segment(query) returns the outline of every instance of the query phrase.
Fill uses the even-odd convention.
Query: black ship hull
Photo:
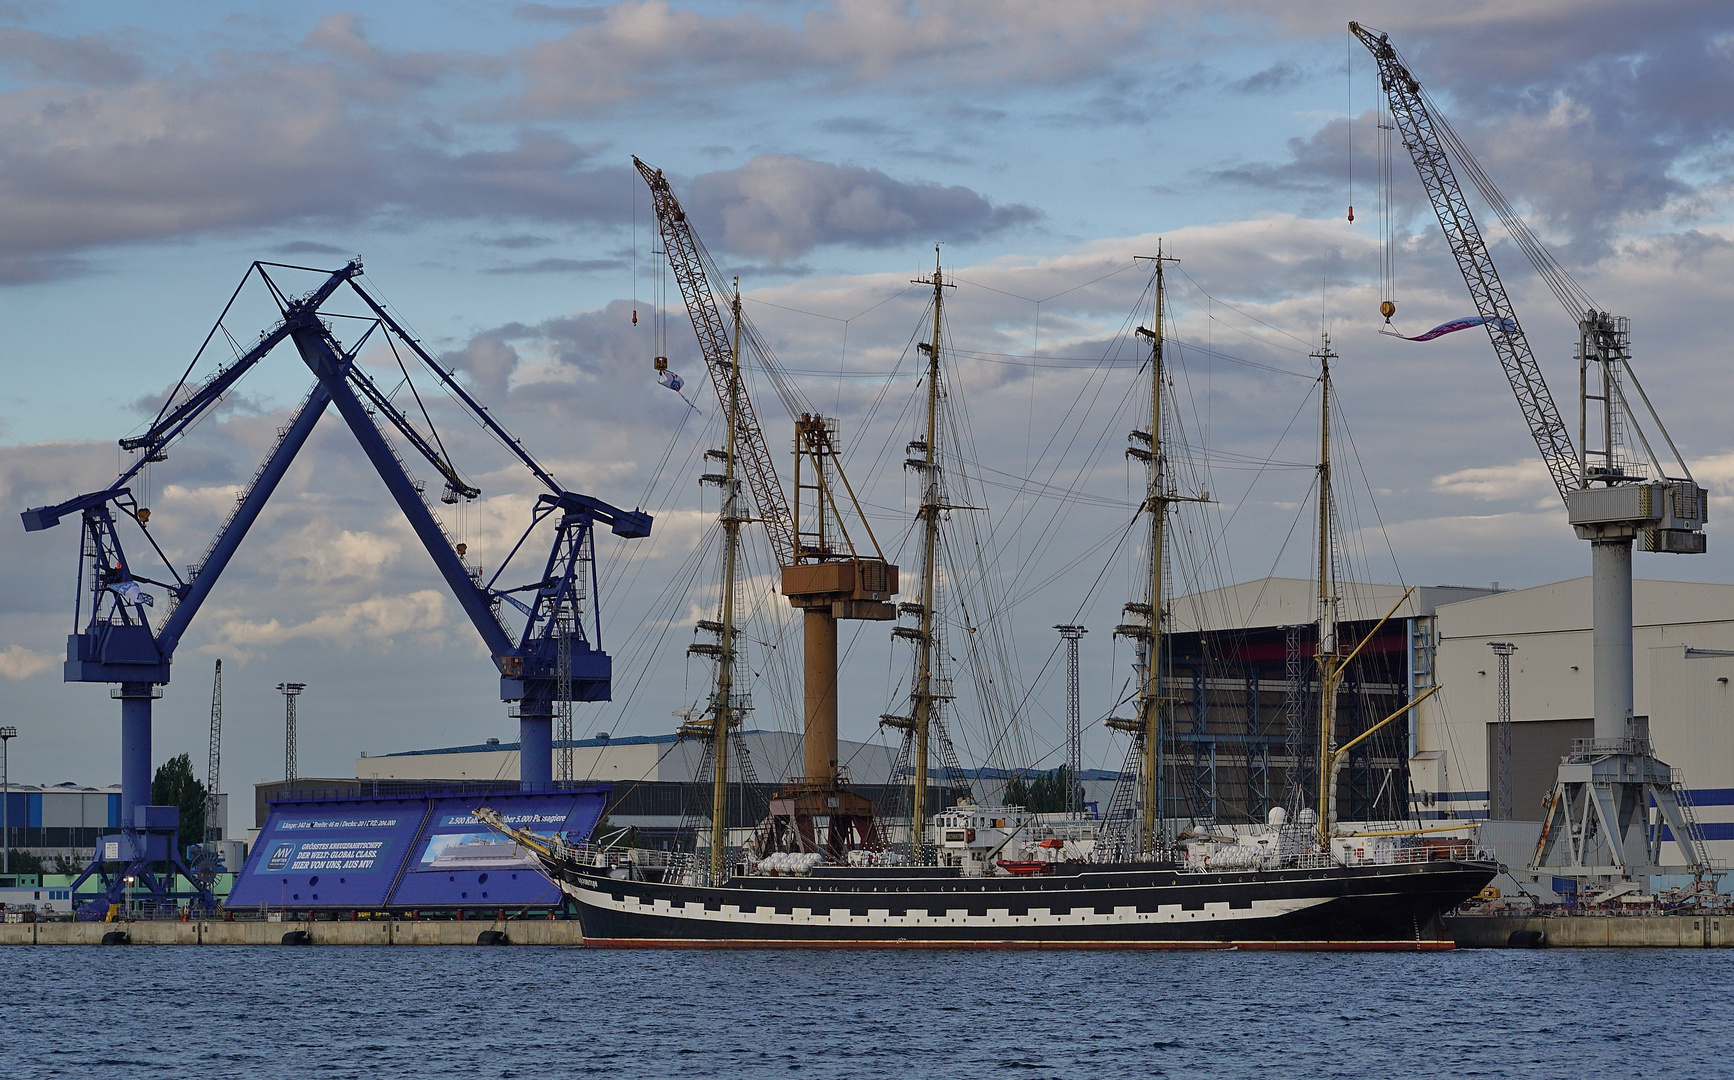
[[[577,905],[586,945],[608,947],[787,947],[1179,949],[1202,948],[1449,950],[1439,917],[1485,887],[1497,870],[1491,863],[1465,861],[1212,873],[1185,872],[1146,865],[1061,865],[1054,873],[1012,877],[961,877],[927,869],[822,870],[811,876],[742,876],[713,887],[614,877],[608,869],[554,860],[545,869]]]

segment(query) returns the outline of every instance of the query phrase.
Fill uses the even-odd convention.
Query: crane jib
[[[725,321],[705,271],[706,255],[689,221],[662,172],[634,157],[634,163],[651,192],[664,248],[691,321],[718,399],[726,401],[733,370],[735,344],[730,340]],[[790,565],[798,560],[794,520],[749,395],[738,395],[735,422],[738,455],[760,518],[779,564]]]
[[[1398,57],[1386,36],[1351,22],[1350,31],[1373,53],[1391,113],[1434,209],[1449,246],[1535,442],[1562,500],[1582,483],[1575,446],[1516,316],[1515,312],[1452,167],[1419,84]]]

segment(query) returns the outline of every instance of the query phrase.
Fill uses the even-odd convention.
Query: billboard
[[[427,799],[394,799],[276,803],[227,901],[230,906],[377,908],[385,905],[406,856],[419,835],[427,815]]]
[[[547,793],[296,800],[274,802],[266,823],[227,901],[230,907],[378,909],[398,907],[439,908],[553,906],[561,897],[528,853],[474,819],[472,810],[485,804],[502,813],[511,824],[547,836],[561,833],[578,840],[587,837],[604,811],[609,787],[599,786]]]
[[[483,803],[502,814],[512,826],[545,836],[560,834],[587,837],[602,813],[606,793],[563,792],[546,794],[434,799],[433,811],[392,900],[393,906],[550,906],[560,903],[560,891],[541,873],[533,856],[505,837],[477,821],[470,811]]]

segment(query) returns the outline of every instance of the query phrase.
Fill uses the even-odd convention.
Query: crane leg
[[[553,717],[550,703],[525,700],[520,705],[520,788],[525,791],[551,791],[553,778],[552,759],[552,741]]]
[[[135,807],[151,805],[152,713],[152,684],[132,682],[121,684],[121,823],[123,828],[133,826]]]
[[[805,706],[804,749],[805,776],[811,781],[833,781],[837,775],[838,757],[838,650],[837,621],[828,606],[805,608],[803,621]]]
[[[1628,729],[1634,706],[1633,677],[1633,625],[1632,538],[1599,539],[1592,542],[1594,725],[1593,735],[1596,740],[1622,740],[1632,736]]]

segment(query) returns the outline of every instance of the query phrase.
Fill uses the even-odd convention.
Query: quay
[[[502,920],[424,920],[390,919],[350,921],[303,921],[139,920],[127,922],[45,921],[0,924],[0,945],[101,945],[105,936],[119,932],[127,935],[124,945],[341,945],[350,946],[481,945],[583,945],[579,921],[526,918]]]
[[[1734,947],[1734,915],[1537,915],[1515,916],[1462,915],[1444,917],[1445,930],[1460,948],[1554,947],[1567,948],[1713,948]]]

